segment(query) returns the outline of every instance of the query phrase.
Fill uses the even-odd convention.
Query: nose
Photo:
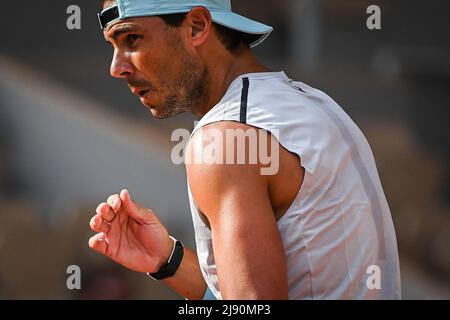
[[[110,73],[112,77],[119,78],[126,78],[130,76],[133,72],[133,70],[134,70],[132,65],[125,55],[118,50],[117,49],[114,53],[110,68]]]

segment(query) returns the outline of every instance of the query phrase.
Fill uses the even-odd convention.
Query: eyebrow
[[[122,34],[126,33],[133,32],[137,31],[139,29],[137,27],[131,24],[122,24],[116,27],[115,27],[110,38],[116,41],[118,37]],[[106,42],[110,43],[106,37]]]

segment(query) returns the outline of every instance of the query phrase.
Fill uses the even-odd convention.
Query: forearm
[[[162,281],[163,282],[184,297],[190,300],[197,300],[201,299],[204,295],[206,291],[207,286],[202,274],[200,268],[198,260],[197,255],[194,251],[190,249],[185,247],[183,259],[178,270],[175,275]]]

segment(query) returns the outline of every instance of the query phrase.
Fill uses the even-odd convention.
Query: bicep
[[[187,165],[187,172],[192,194],[197,206],[207,218],[211,228],[214,254],[222,297],[226,299],[287,299],[287,276],[285,256],[283,245],[269,196],[267,177],[262,176],[260,172],[261,165]]]
[[[258,189],[253,189],[246,192],[235,191],[223,196],[218,211],[208,214],[215,216],[211,221],[213,244],[220,286],[223,297],[229,299],[287,299],[287,275],[285,257],[283,246],[268,196]]]

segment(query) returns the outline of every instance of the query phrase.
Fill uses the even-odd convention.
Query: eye
[[[131,34],[127,36],[127,40],[129,44],[130,45],[134,45],[135,43],[140,37],[139,35]]]

